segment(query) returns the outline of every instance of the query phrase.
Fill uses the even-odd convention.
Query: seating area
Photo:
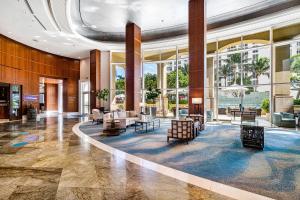
[[[279,113],[274,113],[273,116],[273,124],[279,127],[294,128],[296,127],[296,122],[295,115],[290,113],[281,112]]]
[[[140,119],[140,115],[138,114],[134,111],[115,111],[108,113],[104,114],[103,119],[103,128],[106,129],[107,129],[109,122],[110,124],[112,120],[116,120],[120,121],[120,126],[121,128],[125,128],[131,125],[135,124],[135,121]]]

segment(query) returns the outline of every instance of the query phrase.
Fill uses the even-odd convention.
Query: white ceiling
[[[180,25],[187,24],[188,20],[188,0],[109,0],[76,0],[73,2],[81,2],[81,15],[84,22],[91,26],[91,28],[98,31],[111,32],[125,32],[124,28],[127,22],[130,21],[136,23],[144,32],[151,31],[158,29],[164,29]],[[209,21],[219,17],[225,17],[232,14],[237,15],[241,13],[249,12],[286,1],[286,0],[207,0],[207,17]],[[78,12],[75,8],[72,12]]]
[[[30,12],[27,7],[24,0],[0,0],[0,33],[30,46],[59,55],[75,58],[83,58],[89,56],[89,51],[93,49],[108,50],[123,50],[125,45],[107,42],[96,42],[83,37],[76,32],[76,24],[72,21],[70,7],[71,0],[50,0],[53,14],[52,16],[46,0],[28,0],[35,15],[40,21],[46,29],[41,26]],[[84,17],[91,25],[95,25],[95,29],[110,31],[119,31],[123,30],[123,26],[130,16],[124,15],[124,9],[141,10],[136,12],[140,17],[138,23],[146,32],[155,29],[164,29],[169,27],[187,23],[187,6],[188,0],[145,0],[141,2],[141,0],[81,0],[84,5]],[[271,26],[274,24],[294,22],[300,19],[300,7],[284,12],[253,20],[216,30],[210,31],[207,36],[209,40],[219,37],[224,37],[245,32],[254,31]],[[257,0],[208,0],[208,9],[207,14],[210,20],[214,20],[215,17],[231,15],[233,11],[239,12],[259,3],[262,4],[278,1],[276,0],[269,1]],[[155,48],[179,44],[187,44],[187,36],[160,41],[144,43],[142,48]],[[112,22],[110,27],[105,20]],[[104,10],[107,10],[106,15],[104,15]],[[113,8],[110,13],[109,7]],[[117,11],[123,10],[121,13]]]

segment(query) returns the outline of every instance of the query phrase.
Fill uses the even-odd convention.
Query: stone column
[[[138,112],[140,111],[141,93],[141,29],[137,25],[133,23],[130,23],[126,25],[126,110],[134,110]]]
[[[189,0],[189,20],[188,24],[189,28],[188,32],[189,38],[189,112],[194,114],[194,106],[192,103],[192,98],[202,98],[202,104],[200,105],[201,109],[201,113],[204,114],[204,104],[205,106],[204,99],[205,95],[204,95],[206,67],[206,0]]]

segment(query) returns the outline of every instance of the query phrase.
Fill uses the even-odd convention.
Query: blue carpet
[[[300,135],[298,131],[281,129],[265,129],[265,147],[264,151],[242,147],[240,140],[240,130],[239,126],[225,125],[207,125],[205,130],[195,139],[188,144],[173,140],[168,144],[166,136],[167,130],[170,126],[170,121],[163,121],[160,128],[148,133],[142,132],[135,132],[133,127],[127,128],[127,131],[119,136],[109,137],[102,135],[102,125],[93,125],[88,122],[79,127],[81,130],[95,139],[100,141],[113,147],[134,155],[195,175],[267,196],[278,199],[300,199]]]

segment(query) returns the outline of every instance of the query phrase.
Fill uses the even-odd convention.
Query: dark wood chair
[[[193,129],[193,121],[185,120],[172,120],[171,123],[171,129],[168,129],[167,142],[169,142],[169,139],[172,138],[182,140],[188,143],[188,141],[194,138]]]
[[[241,122],[247,122],[245,121],[251,122],[255,122],[256,116],[256,114],[254,113],[248,112],[250,113],[246,112],[248,113],[242,113],[241,116]]]

